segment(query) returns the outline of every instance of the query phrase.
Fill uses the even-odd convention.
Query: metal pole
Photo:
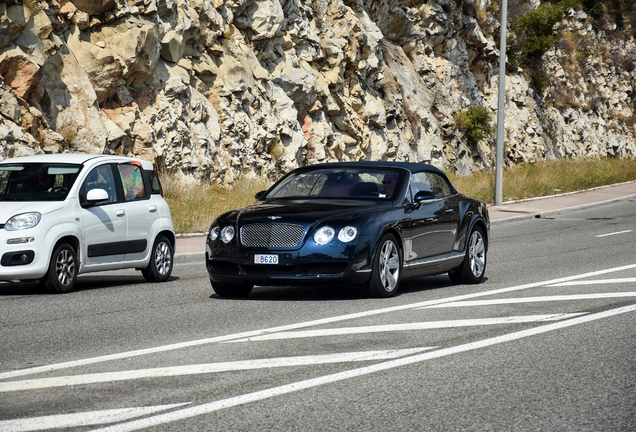
[[[507,0],[502,0],[501,11],[500,51],[499,62],[499,80],[498,97],[497,120],[496,157],[496,167],[495,190],[494,204],[499,207],[503,202],[503,173],[504,141],[505,96],[505,75],[506,55],[507,21]]]

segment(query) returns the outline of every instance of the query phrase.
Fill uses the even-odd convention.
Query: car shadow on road
[[[132,276],[128,275],[124,276],[90,275],[85,276],[79,276],[74,289],[65,295],[67,295],[78,292],[106,288],[122,287],[149,283],[141,276]],[[53,294],[46,289],[43,284],[38,281],[25,281],[23,282],[0,282],[0,297],[5,296],[49,295]],[[179,280],[179,277],[171,276],[165,283]]]
[[[281,287],[267,286],[257,286],[247,297],[235,298],[229,298],[221,297],[216,294],[212,294],[209,298],[217,300],[246,301],[318,301],[351,300],[371,299],[364,289],[331,285],[319,286],[317,285],[308,287],[298,286],[285,286]],[[395,296],[397,297],[419,292],[447,288],[454,285],[445,273],[445,275],[427,276],[401,281],[399,289]]]

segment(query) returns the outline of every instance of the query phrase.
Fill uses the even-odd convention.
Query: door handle
[[[445,210],[444,213],[447,214],[451,214],[453,213],[453,209],[451,208],[449,208]]]
[[[149,208],[149,212],[153,213],[157,211],[157,207],[153,205],[154,206],[150,206]]]
[[[125,210],[117,210],[116,213],[117,216],[124,216],[125,214]]]

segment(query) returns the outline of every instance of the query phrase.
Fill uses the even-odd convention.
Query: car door
[[[82,259],[86,266],[124,261],[127,247],[127,222],[124,204],[118,198],[115,175],[110,164],[104,164],[93,168],[88,174],[84,180],[79,192],[80,208],[80,215],[84,230],[84,244],[82,248]],[[95,189],[104,189],[108,195],[108,200],[95,203],[89,203],[86,198],[89,191]]]
[[[452,251],[457,231],[459,214],[454,208],[451,200],[447,199],[445,189],[439,181],[444,179],[435,173],[421,172],[412,175],[410,189],[411,196],[415,197],[418,192],[426,191],[435,193],[435,199],[429,200],[419,204],[414,203],[414,209],[410,215],[409,224],[410,250],[408,260],[415,260],[443,255]]]
[[[144,177],[144,173],[141,164],[134,163],[121,163],[116,166],[122,183],[127,219],[127,230],[128,248],[126,256],[126,261],[133,261],[143,259],[147,253],[148,248],[152,246],[151,230],[154,222],[160,215],[156,203],[151,199],[151,190],[149,190],[149,184]]]

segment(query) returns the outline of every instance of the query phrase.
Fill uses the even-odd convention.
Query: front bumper
[[[48,251],[45,247],[45,230],[36,227],[35,229],[20,231],[7,231],[0,228],[0,280],[38,279],[44,276],[48,270],[49,260],[49,255]]]
[[[245,248],[229,245],[221,245],[218,240],[213,243],[208,237],[206,245],[206,267],[211,281],[221,283],[247,283],[255,285],[298,285],[317,284],[356,285],[366,283],[369,279],[371,272],[370,261],[370,240],[358,239],[348,245],[335,241],[328,245],[320,246],[313,244],[306,244],[298,250],[293,250],[258,248]],[[255,264],[254,258],[255,254],[273,254],[278,256],[278,264]]]

